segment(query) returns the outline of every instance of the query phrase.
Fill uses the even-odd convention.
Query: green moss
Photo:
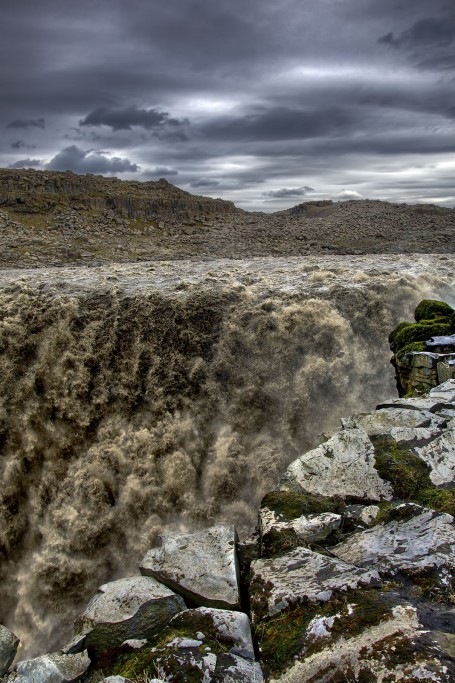
[[[388,338],[389,344],[393,347],[395,340],[396,336],[399,332],[413,324],[413,323],[403,321],[399,323],[391,333],[390,333]]]
[[[396,355],[400,357],[400,358],[411,352],[421,352],[425,351],[425,343],[422,341],[418,341],[416,342],[412,342],[408,344],[404,347],[399,350]]]
[[[410,449],[399,446],[391,437],[372,437],[375,451],[375,466],[381,478],[390,482],[396,497],[406,501],[411,501],[441,512],[446,512],[455,516],[455,489],[447,490],[436,487],[431,481],[429,474],[431,470],[429,466]]]
[[[392,615],[391,608],[382,597],[380,591],[367,590],[363,591],[350,591],[346,593],[334,594],[330,600],[324,603],[307,601],[265,620],[255,628],[262,660],[273,674],[278,674],[290,666],[298,656],[306,657],[319,651],[328,645],[329,640],[313,639],[306,634],[307,627],[313,618],[335,617],[330,633],[331,642],[336,642],[341,636],[345,639],[357,636],[367,628],[380,623]]]
[[[329,512],[340,513],[344,511],[346,505],[339,499],[320,496],[311,494],[280,491],[276,491],[267,494],[262,501],[260,507],[272,510],[278,517],[280,521],[291,521],[305,514],[319,514],[325,512]]]
[[[400,330],[395,334],[392,345],[392,350],[396,353],[408,345],[414,342],[423,342],[434,336],[440,336],[450,334],[450,318],[445,318],[441,320],[427,321],[423,321],[418,323],[410,324]]]
[[[454,313],[454,309],[451,306],[444,302],[435,300],[422,300],[416,308],[414,315],[416,322],[427,321],[440,317],[449,317]]]

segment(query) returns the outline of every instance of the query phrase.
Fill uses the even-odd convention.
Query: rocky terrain
[[[455,210],[428,205],[392,204],[380,201],[308,202],[288,210],[270,214],[241,211],[230,202],[191,195],[163,180],[142,183],[90,175],[81,176],[68,172],[50,172],[16,169],[0,169],[0,266],[11,267],[94,263],[213,257],[243,258],[273,255],[411,253],[453,253],[455,249]]]

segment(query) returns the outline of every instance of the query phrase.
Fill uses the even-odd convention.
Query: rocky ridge
[[[450,379],[422,397],[391,399],[374,411],[344,418],[339,429],[320,438],[322,442],[290,464],[276,489],[265,496],[260,507],[258,532],[240,544],[233,528],[219,526],[192,534],[166,534],[159,547],[147,553],[141,565],[141,575],[103,585],[76,623],[74,640],[60,651],[20,663],[7,672],[17,647],[17,639],[4,628],[0,631],[0,659],[4,683],[83,681],[88,682],[157,681],[280,681],[284,683],[336,683],[347,680],[388,683],[449,682],[455,678],[455,379]],[[253,641],[248,614],[253,624]]]
[[[254,256],[296,256],[309,254],[446,253],[455,252],[455,210],[429,205],[414,206],[369,200],[338,202],[307,202],[288,210],[270,214],[240,210],[228,201],[191,195],[164,180],[145,182],[127,181],[90,175],[79,176],[69,172],[50,172],[14,169],[0,169],[0,266],[11,267],[119,262],[202,257],[248,258]]]

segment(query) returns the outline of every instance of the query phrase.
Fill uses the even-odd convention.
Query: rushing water
[[[263,493],[273,488],[287,464],[311,445],[317,433],[337,426],[339,417],[355,410],[367,410],[395,391],[386,335],[400,319],[409,318],[421,297],[442,298],[455,305],[454,261],[446,256],[405,256],[345,257],[166,262],[86,268],[8,271],[0,272],[1,423],[0,554],[0,621],[18,633],[28,654],[58,647],[71,635],[72,620],[102,582],[136,571],[139,559],[164,528],[191,529],[225,519],[244,530],[254,526],[257,506]]]

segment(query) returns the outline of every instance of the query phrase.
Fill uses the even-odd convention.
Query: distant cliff
[[[146,182],[126,181],[89,174],[85,175],[77,175],[71,172],[47,172],[18,169],[0,169],[0,206],[9,207],[19,213],[45,213],[68,208],[79,210],[112,210],[116,216],[124,218],[156,220],[164,216],[182,219],[203,218],[239,212],[232,202],[193,195],[174,186],[164,179]]]

